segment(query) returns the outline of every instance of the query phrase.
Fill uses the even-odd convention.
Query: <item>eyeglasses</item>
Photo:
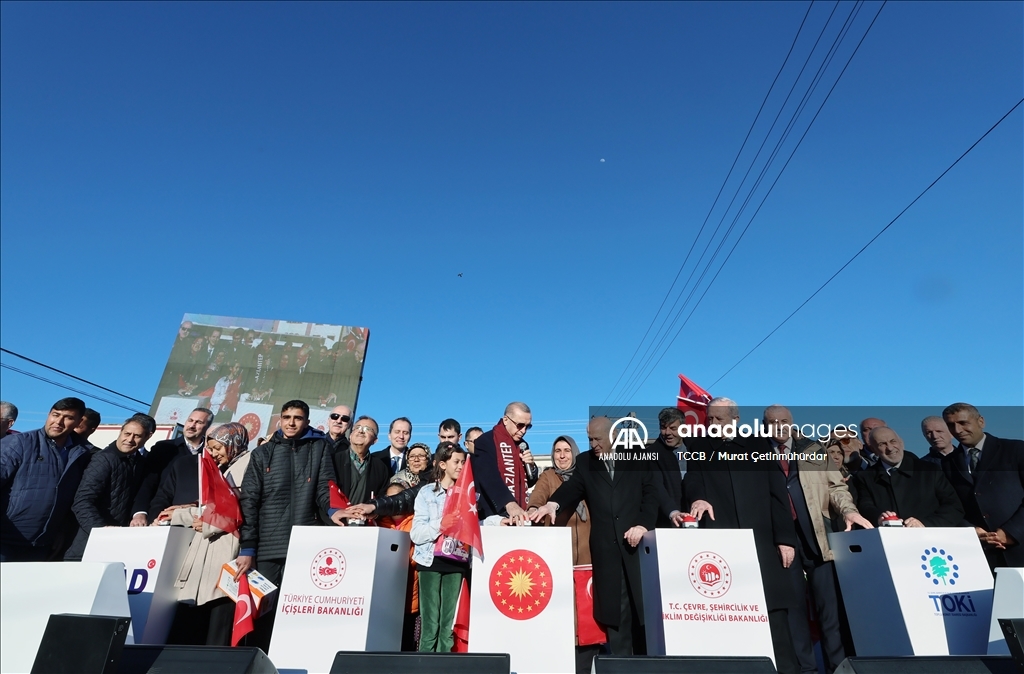
[[[523,423],[517,422],[510,417],[506,415],[505,418],[509,420],[516,428],[518,430],[530,430],[532,427],[532,423]]]
[[[420,459],[427,460],[428,456],[425,454],[409,454],[408,456],[408,460],[411,461],[415,459]]]
[[[377,435],[377,431],[371,427],[364,425],[359,425],[354,427],[355,432],[362,431],[371,434],[375,436]]]
[[[337,413],[332,413],[328,416],[331,420],[336,421],[340,420],[346,423],[350,422],[351,418],[349,415],[344,415]]]

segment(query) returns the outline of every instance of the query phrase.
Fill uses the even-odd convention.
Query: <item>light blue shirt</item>
[[[413,523],[410,532],[411,541],[415,546],[412,559],[421,566],[428,567],[432,565],[434,557],[434,548],[440,533],[439,529],[445,502],[447,497],[447,491],[440,488],[438,483],[425,485],[419,491],[415,499]]]

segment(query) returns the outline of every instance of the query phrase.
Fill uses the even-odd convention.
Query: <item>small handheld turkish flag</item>
[[[476,550],[481,559],[483,558],[482,541],[479,519],[477,509],[477,495],[472,471],[471,462],[467,460],[456,482],[449,492],[443,509],[440,529],[440,533],[469,545]]]
[[[332,480],[329,481],[330,503],[330,508],[335,509],[345,509],[349,507],[350,503],[346,495],[341,490],[339,486]]]
[[[696,425],[704,425],[706,418],[707,403],[713,398],[709,393],[683,375],[679,373],[680,385],[680,390],[677,400],[677,407],[684,412],[685,420],[684,424],[689,426]]]
[[[204,451],[200,463],[200,469],[201,499],[204,507],[201,518],[205,522],[218,529],[239,536],[238,530],[242,522],[242,516],[239,502],[237,497],[208,453]]]
[[[248,582],[247,574],[242,574],[238,582],[238,589],[231,640],[232,646],[237,646],[240,640],[254,630],[253,615],[253,601]]]

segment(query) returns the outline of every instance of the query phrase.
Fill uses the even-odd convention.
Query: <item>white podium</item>
[[[998,619],[1024,619],[1024,568],[1015,567],[1005,568],[995,568],[996,576],[987,651],[987,655],[1009,655],[1010,653],[1001,629],[998,623]]]
[[[329,672],[337,651],[400,651],[407,585],[410,541],[407,533],[378,527],[297,526],[292,528],[286,563],[275,609],[276,615],[269,656],[278,668],[304,669],[310,672]]]
[[[5,563],[0,566],[0,640],[3,644],[0,654],[0,672],[30,672],[50,615],[64,613],[130,617],[129,606],[124,584],[124,566],[119,563],[85,563],[81,562],[41,563]]]
[[[509,653],[511,670],[520,674],[549,673],[575,674],[575,602],[570,529],[562,527],[482,527],[483,560],[473,557],[468,651],[479,653]]]
[[[751,530],[677,529],[654,529],[643,536],[640,552],[648,654],[683,656],[764,656],[775,659],[759,563]]]
[[[993,589],[993,578],[973,528],[882,528],[829,534],[830,546],[835,554],[835,564],[858,656],[965,655],[983,655],[987,653]]]
[[[155,527],[116,527],[94,528],[90,533],[89,540],[83,555],[83,562],[119,562],[124,565],[128,599],[132,621],[129,634],[136,644],[165,644],[175,614],[178,592],[174,584],[194,533],[191,528],[160,526]]]

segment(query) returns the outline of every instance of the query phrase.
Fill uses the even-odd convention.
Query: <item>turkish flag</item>
[[[459,596],[457,608],[453,626],[454,641],[452,651],[458,653],[468,653],[469,626],[470,614],[470,592],[467,580],[464,577]]]
[[[477,495],[472,471],[471,462],[467,460],[456,482],[449,492],[443,509],[440,529],[440,533],[469,545],[476,550],[481,559],[483,558],[482,541],[479,519],[477,511]]]
[[[200,473],[201,499],[204,506],[201,517],[202,521],[226,533],[232,533],[237,537],[239,528],[242,522],[242,516],[238,499],[211,456],[204,450],[200,463]]]
[[[573,573],[576,604],[576,628],[577,640],[579,647],[607,643],[607,632],[595,621],[593,609],[593,576],[592,565],[578,565],[573,567]]]
[[[680,390],[677,400],[677,408],[684,412],[686,419],[685,425],[691,426],[696,425],[705,425],[707,404],[713,398],[709,393],[683,375],[679,373],[680,385]]]
[[[329,481],[330,503],[330,509],[345,509],[349,507],[350,503],[346,495],[341,490],[337,483],[332,480]]]
[[[254,630],[253,615],[253,601],[249,586],[247,575],[243,573],[238,582],[238,589],[231,640],[232,646],[237,646],[240,640]]]

